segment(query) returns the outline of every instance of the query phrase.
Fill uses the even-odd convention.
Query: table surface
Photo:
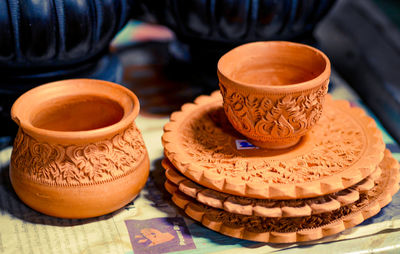
[[[114,42],[113,49],[121,58],[124,68],[123,84],[139,95],[141,106],[141,115],[135,120],[142,133],[151,159],[151,172],[148,182],[138,198],[120,210],[111,214],[92,219],[80,220],[68,220],[54,218],[37,213],[25,205],[16,197],[8,178],[8,165],[11,152],[10,146],[0,149],[0,253],[133,253],[164,253],[184,251],[186,253],[203,253],[207,252],[232,253],[246,252],[261,253],[280,251],[287,253],[308,253],[313,252],[334,253],[400,252],[400,193],[395,195],[391,204],[386,207],[376,216],[353,228],[331,237],[316,241],[298,244],[265,244],[231,238],[209,230],[187,217],[174,206],[163,187],[164,178],[161,162],[163,155],[163,148],[161,144],[162,126],[168,122],[170,113],[178,109],[183,103],[192,101],[198,95],[211,93],[213,86],[195,86],[189,82],[170,77],[164,66],[168,63],[168,56],[165,52],[168,47],[168,40],[172,38],[172,34],[164,28],[132,22]],[[363,107],[373,118],[377,119],[347,83],[334,71],[331,78],[330,91],[334,98],[348,100],[355,106]],[[150,227],[157,233],[169,233],[175,236],[174,240],[156,243],[139,230]],[[384,140],[396,159],[400,161],[400,147],[377,120],[379,127],[382,131]],[[8,143],[10,137],[2,137],[0,143]]]

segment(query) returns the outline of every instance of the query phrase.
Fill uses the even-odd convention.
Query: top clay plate
[[[355,107],[351,107],[347,101],[336,101],[327,96],[322,117],[315,127],[294,147],[278,150],[259,149],[248,144],[243,136],[233,129],[226,117],[222,107],[222,98],[219,92],[215,92],[210,96],[201,96],[192,103],[183,105],[181,111],[172,114],[170,122],[165,125],[162,139],[166,156],[180,172],[197,183],[215,190],[236,195],[254,198],[284,199],[307,198],[319,196],[339,191],[349,187],[359,182],[373,172],[383,157],[384,145],[381,134],[372,118],[368,117],[362,109]]]

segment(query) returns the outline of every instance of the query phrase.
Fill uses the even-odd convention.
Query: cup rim
[[[140,109],[139,101],[136,95],[127,88],[115,83],[107,81],[92,79],[67,79],[48,83],[38,86],[26,92],[15,101],[11,109],[11,117],[25,133],[39,140],[44,140],[49,143],[80,144],[102,140],[115,134],[125,129],[132,124],[139,113]],[[32,110],[25,110],[30,106],[26,99],[41,98],[40,95],[44,95],[44,92],[51,91],[53,98],[62,98],[65,94],[73,96],[92,95],[104,95],[106,92],[101,90],[107,88],[115,91],[121,95],[125,96],[126,99],[130,100],[130,106],[119,102],[119,98],[106,97],[112,100],[119,104],[123,110],[123,116],[118,122],[104,127],[89,130],[77,131],[60,131],[41,128],[33,125],[29,114]],[[47,99],[40,100],[34,104],[38,105]],[[90,89],[94,89],[92,94],[87,93]]]
[[[236,85],[240,88],[255,90],[267,93],[274,93],[297,92],[312,89],[329,79],[331,72],[331,64],[329,58],[321,51],[311,46],[300,43],[291,42],[285,41],[258,41],[244,44],[237,47],[229,51],[222,56],[219,60],[217,66],[217,74],[221,83],[225,85],[228,83]],[[261,44],[267,44],[272,45],[274,44],[284,46],[306,48],[311,50],[318,54],[325,62],[325,67],[323,71],[316,77],[312,79],[302,82],[293,84],[274,86],[264,86],[256,85],[251,83],[238,81],[231,78],[223,71],[222,65],[225,57],[233,52],[241,50],[244,48],[253,47]]]

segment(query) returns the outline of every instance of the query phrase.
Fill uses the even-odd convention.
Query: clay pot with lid
[[[138,98],[129,90],[119,85],[104,81],[84,79],[78,79],[54,82],[37,87],[22,95],[12,106],[12,118],[20,127],[14,143],[10,166],[10,175],[12,186],[22,201],[32,208],[47,215],[65,218],[85,218],[98,216],[115,211],[133,200],[144,186],[149,174],[149,158],[140,132],[134,122],[140,108]]]
[[[254,145],[264,148],[275,149],[288,148],[298,143],[301,137],[305,135],[315,124],[321,116],[325,96],[327,92],[331,69],[329,60],[326,55],[317,49],[303,44],[281,41],[270,41],[268,42],[257,42],[245,44],[230,51],[220,58],[218,65],[219,84],[223,98],[224,110],[230,122],[234,128],[248,138]]]

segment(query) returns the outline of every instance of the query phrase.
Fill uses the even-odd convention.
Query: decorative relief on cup
[[[221,84],[221,92],[224,99],[224,109],[228,117],[237,130],[253,137],[264,138],[283,138],[305,134],[320,118],[324,101],[324,97],[327,92],[328,87],[328,83],[326,83],[315,90],[299,94],[290,94],[274,99],[269,98],[265,96],[252,94],[244,94],[237,91],[229,91]]]
[[[52,185],[69,185],[90,184],[110,180],[127,173],[135,168],[145,155],[146,149],[140,132],[134,123],[121,133],[116,135],[111,139],[85,145],[73,145],[65,146],[40,142],[25,133],[20,128],[14,142],[14,147],[11,159],[11,166],[15,173],[25,176],[34,181]]]

